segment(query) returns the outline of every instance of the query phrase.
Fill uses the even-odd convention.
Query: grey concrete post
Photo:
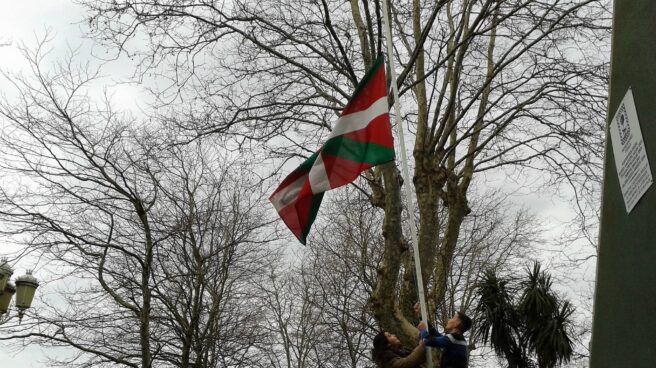
[[[609,136],[606,149],[597,277],[595,295],[590,364],[591,368],[656,368],[656,183],[653,184],[631,212],[627,215],[620,187]],[[615,0],[614,7],[609,108],[607,116],[607,127],[628,88],[632,88],[645,146],[653,177],[656,164],[656,0]]]

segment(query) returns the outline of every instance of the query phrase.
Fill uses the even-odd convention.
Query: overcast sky
[[[11,44],[0,48],[0,69],[15,71],[24,68],[25,64],[16,46],[24,43],[29,47],[35,45],[37,37],[42,37],[48,28],[54,38],[51,44],[53,49],[51,62],[64,56],[68,46],[75,47],[82,45],[80,57],[89,57],[91,42],[83,40],[82,34],[84,25],[81,9],[70,0],[24,0],[20,1],[5,1],[0,16],[0,44]],[[558,233],[559,219],[567,219],[573,214],[564,201],[540,193],[518,192],[513,199],[517,203],[527,205],[535,212],[541,215],[550,224],[551,231],[554,235]],[[0,367],[47,367],[42,362],[46,353],[34,346],[13,355],[0,347]],[[121,86],[113,100],[125,107],[139,100],[138,86]],[[117,73],[128,70],[118,62],[103,70],[113,78],[125,78]],[[590,260],[581,271],[582,277],[589,280],[594,274],[594,260]],[[11,96],[11,92],[3,85],[4,81],[0,81],[0,92]],[[18,264],[16,275],[24,274],[24,266]],[[0,238],[0,256],[7,247]],[[495,181],[494,177],[490,176],[490,181]],[[502,176],[495,180],[505,180]],[[3,329],[0,325],[0,335]]]
[[[10,43],[15,46],[23,42],[29,45],[35,44],[36,35],[42,36],[47,28],[51,28],[55,37],[54,46],[65,46],[67,42],[73,44],[82,42],[80,28],[77,23],[82,17],[80,9],[69,0],[28,0],[26,1],[10,1],[3,3],[3,8],[0,14],[0,40],[2,44]],[[20,67],[20,55],[15,47],[1,47],[0,52],[0,66],[4,69]]]

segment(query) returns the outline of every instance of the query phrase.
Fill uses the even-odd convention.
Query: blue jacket
[[[443,335],[436,332],[435,336],[429,335],[428,330],[421,330],[421,337],[428,346],[442,348],[440,368],[467,368],[468,362],[468,345],[462,334],[449,334]]]

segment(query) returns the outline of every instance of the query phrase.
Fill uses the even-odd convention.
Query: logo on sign
[[[630,135],[630,129],[627,111],[625,106],[626,105],[622,104],[618,111],[616,120],[618,127],[621,144],[624,146]]]

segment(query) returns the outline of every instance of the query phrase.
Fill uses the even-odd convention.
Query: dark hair
[[[470,329],[472,325],[472,321],[470,317],[468,317],[465,313],[461,312],[457,312],[460,322],[459,328],[460,333],[464,334],[466,332]]]
[[[380,363],[383,357],[383,353],[388,349],[389,345],[387,337],[383,331],[381,331],[374,337],[373,341],[372,358],[375,363]]]

